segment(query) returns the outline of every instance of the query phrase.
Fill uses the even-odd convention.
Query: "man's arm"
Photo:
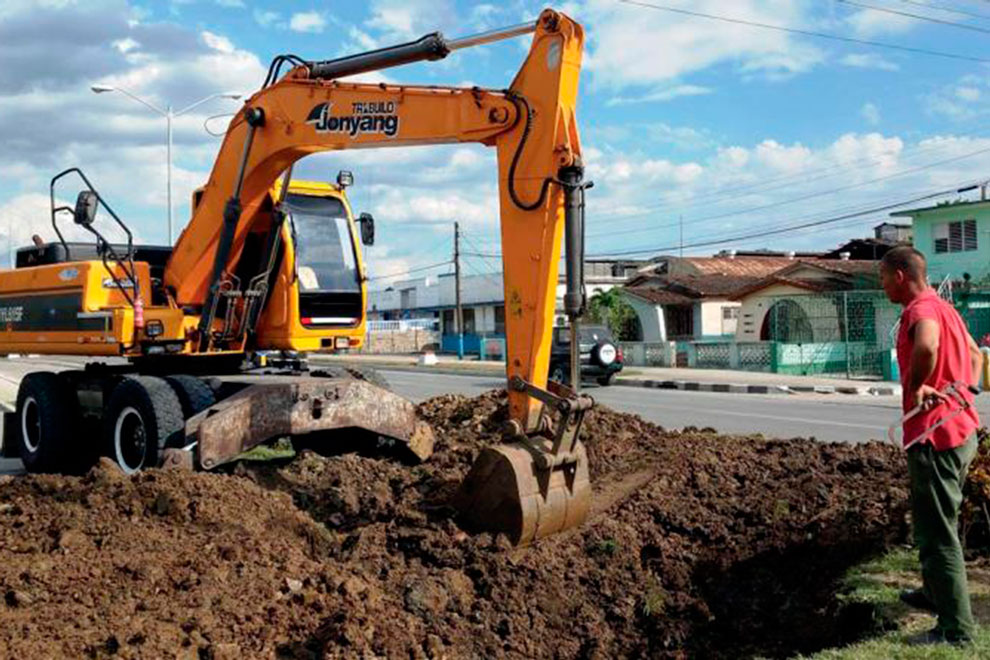
[[[970,356],[972,368],[973,385],[979,387],[981,381],[983,361],[983,354],[971,335],[967,331],[967,340]]]
[[[917,321],[909,330],[914,336],[914,345],[910,360],[910,367],[907,385],[910,399],[917,405],[935,403],[928,401],[932,397],[942,399],[947,398],[925,382],[935,370],[940,338],[940,330],[938,322],[933,319],[924,318]]]

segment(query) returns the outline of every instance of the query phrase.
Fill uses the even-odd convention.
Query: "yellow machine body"
[[[150,264],[134,260],[134,273],[143,314],[139,318],[129,296],[133,297],[133,287],[127,265],[93,259],[28,266],[0,272],[0,354],[23,353],[134,357],[143,355],[195,353],[195,345],[190,341],[199,320],[199,314],[188,314],[174,304],[154,304]],[[354,275],[350,316],[330,318],[305,316],[300,300],[300,289],[305,287],[305,275],[300,279],[298,256],[289,221],[282,228],[282,257],[266,311],[259,324],[254,344],[266,350],[287,350],[303,352],[330,352],[359,347],[364,343],[366,294],[363,260],[352,213],[344,189],[333,184],[311,181],[294,181],[289,184],[288,196],[333,201],[344,215],[317,219],[329,223],[341,223],[340,246],[354,262]],[[281,198],[281,180],[270,191],[269,204]],[[52,243],[33,251],[58,250],[60,245]]]

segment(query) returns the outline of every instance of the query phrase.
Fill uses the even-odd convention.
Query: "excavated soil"
[[[589,415],[584,429],[596,499],[591,520],[583,527],[523,549],[511,549],[503,538],[461,532],[446,501],[481,446],[497,442],[506,415],[504,393],[494,392],[472,399],[448,395],[423,403],[418,411],[437,431],[436,455],[426,464],[411,466],[397,459],[351,453],[327,457],[306,450],[288,464],[240,464],[227,475],[154,470],[128,478],[106,461],[83,477],[27,476],[0,481],[0,657],[185,658],[347,657],[512,658],[713,657],[784,656],[842,642],[863,632],[840,611],[833,596],[836,580],[849,565],[905,537],[906,465],[896,449],[876,444],[844,447],[807,441],[720,436],[706,430],[665,431],[636,417],[598,408]]]

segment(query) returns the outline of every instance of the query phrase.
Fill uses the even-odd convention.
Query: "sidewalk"
[[[624,386],[698,391],[761,394],[776,393],[803,393],[901,396],[901,385],[880,381],[872,381],[728,370],[628,366],[620,374],[614,385]],[[312,363],[361,362],[377,368],[406,371],[418,371],[457,375],[503,375],[505,367],[503,362],[467,359],[459,361],[453,356],[437,355],[438,364],[431,366],[420,365],[416,355],[354,355],[340,356],[314,354],[309,357]]]

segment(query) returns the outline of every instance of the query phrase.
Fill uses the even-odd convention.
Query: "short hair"
[[[909,246],[900,246],[891,249],[882,256],[881,263],[886,269],[903,271],[911,280],[927,280],[927,264],[925,256],[919,251]]]

